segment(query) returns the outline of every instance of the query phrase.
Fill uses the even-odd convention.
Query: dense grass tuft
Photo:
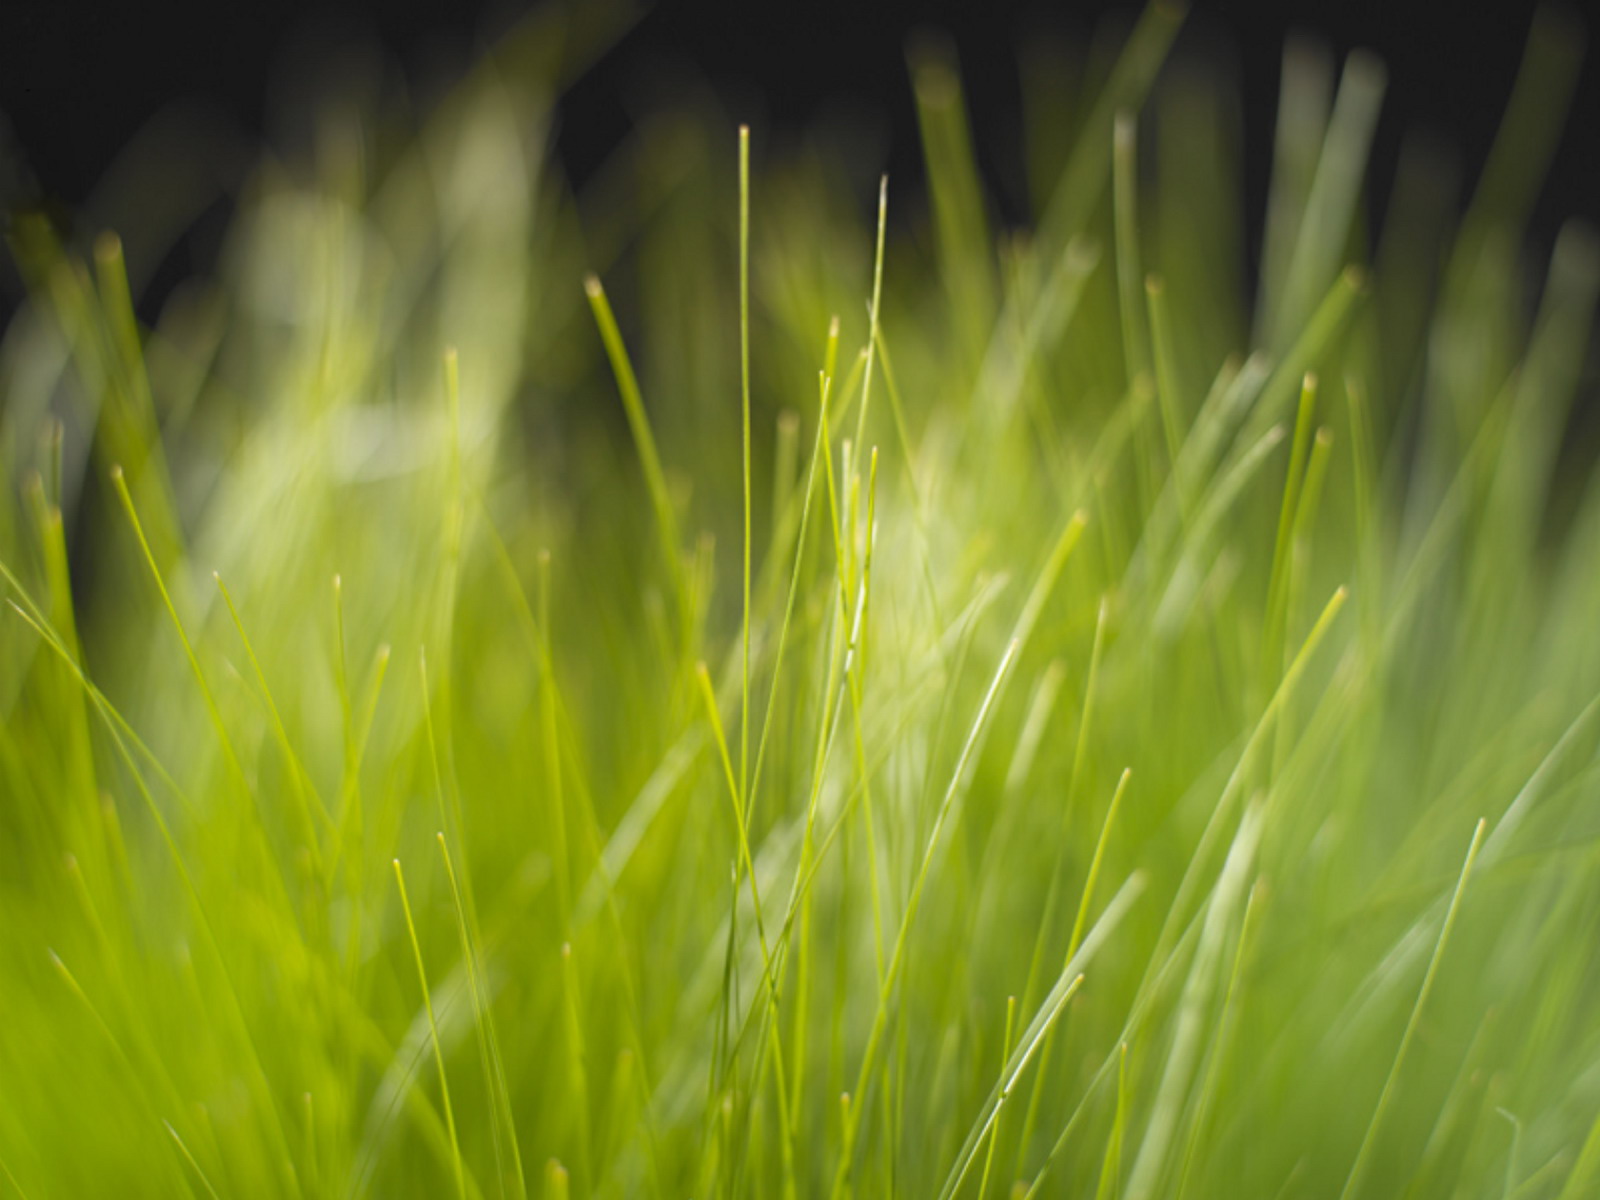
[[[554,8],[509,38],[408,136],[386,114],[329,106],[309,161],[263,161],[241,196],[213,275],[181,287],[147,328],[117,239],[81,250],[24,221],[12,241],[32,296],[0,346],[0,564],[0,1195],[614,1196],[1593,1197],[1600,1187],[1600,493],[1562,443],[1593,330],[1600,255],[1590,230],[1564,229],[1547,265],[1523,262],[1523,231],[1577,67],[1572,31],[1541,17],[1497,147],[1461,214],[1427,171],[1404,165],[1380,230],[1365,228],[1362,175],[1385,81],[1375,61],[1291,52],[1256,300],[1247,300],[1226,88],[1202,72],[1163,68],[1180,15],[1155,3],[1110,62],[1029,74],[1030,230],[993,227],[953,65],[925,46],[910,61],[927,159],[925,220],[818,149],[777,162],[721,113],[655,113],[609,169],[575,196],[547,159],[553,100],[583,47]]]

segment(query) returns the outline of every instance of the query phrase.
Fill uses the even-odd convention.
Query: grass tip
[[[124,472],[120,463],[114,463],[109,470],[109,476],[114,483],[120,483],[124,478]]]
[[[94,253],[97,260],[103,264],[114,262],[122,257],[122,244],[119,236],[115,231],[105,230],[96,236],[94,247]]]
[[[585,291],[591,300],[603,298],[604,292],[599,276],[593,272],[587,272],[583,282]]]
[[[1387,81],[1387,69],[1381,57],[1369,48],[1357,47],[1350,52],[1346,61],[1346,68],[1364,87],[1383,88]]]

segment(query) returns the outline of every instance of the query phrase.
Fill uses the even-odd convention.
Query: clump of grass
[[[991,228],[955,71],[933,48],[911,60],[927,158],[927,224],[891,222],[892,184],[872,210],[824,157],[766,165],[759,140],[703,113],[663,114],[579,195],[548,167],[550,101],[565,73],[556,9],[502,45],[401,145],[331,109],[311,168],[262,164],[216,266],[142,327],[120,243],[103,237],[88,264],[40,224],[19,224],[13,246],[34,292],[3,343],[0,679],[0,1180],[19,1195],[1188,1196],[1589,1196],[1600,1186],[1600,810],[1596,810],[1600,493],[1558,457],[1591,332],[1600,264],[1591,231],[1562,231],[1527,319],[1521,232],[1576,70],[1571,31],[1540,17],[1496,148],[1460,219],[1425,172],[1404,169],[1380,231],[1364,228],[1361,179],[1385,78],[1376,62],[1291,49],[1257,304],[1239,283],[1240,216],[1218,83],[1162,68],[1180,13],[1156,3],[1066,114],[1054,86],[1027,93],[1037,219],[1026,233]]]

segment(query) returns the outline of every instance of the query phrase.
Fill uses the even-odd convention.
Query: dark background
[[[11,129],[0,128],[0,175],[6,207],[44,205],[68,226],[120,149],[157,113],[179,101],[196,102],[251,140],[270,127],[270,102],[287,51],[330,26],[350,41],[375,40],[408,74],[435,75],[466,64],[513,10],[483,3],[391,3],[380,7],[240,4],[90,3],[85,0],[5,0],[0,5],[0,109]],[[637,110],[642,82],[659,78],[666,66],[698,73],[732,111],[774,138],[797,132],[829,113],[875,113],[888,168],[901,182],[920,178],[916,128],[905,64],[907,36],[929,26],[949,33],[957,48],[984,164],[1003,212],[1018,190],[1005,153],[1018,122],[1017,46],[1042,30],[1087,41],[1103,18],[1132,20],[1138,2],[851,4],[821,2],[698,6],[668,3],[649,8],[564,100],[557,149],[569,172],[580,182],[620,142]],[[1234,75],[1242,97],[1247,225],[1258,234],[1265,201],[1282,44],[1289,31],[1316,32],[1338,54],[1360,45],[1374,50],[1389,66],[1390,82],[1369,176],[1370,205],[1386,197],[1402,135],[1418,128],[1454,153],[1467,183],[1480,169],[1512,85],[1534,10],[1526,0],[1431,6],[1396,0],[1234,0],[1193,7],[1177,52],[1208,57]],[[1548,246],[1562,220],[1575,215],[1600,224],[1600,177],[1593,114],[1600,114],[1600,78],[1590,55],[1529,235],[1535,246]],[[1597,23],[1570,3],[1565,7],[1592,31]],[[8,267],[4,289],[17,286]]]

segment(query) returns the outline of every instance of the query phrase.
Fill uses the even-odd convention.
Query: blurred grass
[[[1587,1197],[1600,1183],[1600,811],[1596,807],[1600,492],[1558,480],[1557,457],[1591,342],[1600,260],[1592,230],[1565,228],[1548,263],[1522,261],[1522,228],[1563,116],[1581,39],[1563,18],[1541,15],[1492,160],[1459,218],[1425,161],[1403,163],[1382,230],[1368,231],[1360,200],[1383,68],[1291,46],[1257,302],[1246,296],[1226,83],[1164,62],[1182,14],[1158,2],[1133,27],[1114,66],[1027,55],[1032,229],[993,227],[954,66],[934,42],[909,55],[927,160],[927,214],[887,219],[825,145],[742,171],[731,119],[699,106],[652,114],[606,170],[576,194],[549,162],[554,104],[594,43],[572,12],[551,7],[500,45],[408,135],[390,113],[329,106],[308,161],[263,160],[242,193],[217,265],[141,326],[118,239],[76,247],[35,221],[12,238],[32,298],[0,344],[0,554],[10,606],[0,628],[0,1190],[47,1195],[1344,1195]]]

